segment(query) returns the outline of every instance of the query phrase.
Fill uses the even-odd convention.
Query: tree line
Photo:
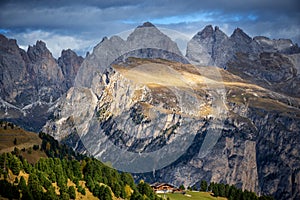
[[[198,184],[194,185],[191,189],[207,192],[208,191],[213,193],[213,196],[218,197],[225,197],[229,200],[275,200],[270,196],[261,195],[263,196],[257,196],[256,193],[246,190],[243,191],[242,189],[235,187],[237,186],[226,184],[220,183],[216,183],[212,182],[208,184],[205,180],[201,180]]]
[[[31,199],[37,200],[41,199],[45,200],[60,199],[76,199],[76,190],[84,196],[88,190],[96,197],[102,200],[110,200],[114,197],[132,200],[160,200],[161,198],[156,196],[150,185],[142,181],[136,185],[133,178],[129,173],[120,172],[107,166],[98,160],[75,152],[70,148],[65,145],[61,145],[52,137],[44,133],[38,134],[42,140],[42,144],[40,150],[45,151],[48,157],[39,159],[37,163],[33,164],[29,163],[25,158],[18,154],[16,150],[10,153],[3,153],[0,157],[0,195],[10,199]],[[22,176],[16,178],[14,182],[10,182],[10,170],[14,175],[18,176],[21,170],[30,175],[28,181]],[[68,179],[73,182],[76,186],[68,186]],[[57,194],[54,182],[58,186],[59,191]],[[84,181],[85,187],[82,185]]]

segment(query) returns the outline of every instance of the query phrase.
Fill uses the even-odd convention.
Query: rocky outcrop
[[[110,38],[104,37],[102,41],[93,49],[93,53],[88,56],[84,61],[79,71],[75,81],[75,87],[91,87],[98,96],[102,89],[100,89],[95,86],[98,84],[99,77],[98,73],[103,73],[114,60],[125,54],[136,50],[149,48],[154,49],[170,52],[176,54],[180,56],[182,55],[175,42],[174,42],[167,36],[158,30],[154,25],[149,22],[145,22],[142,26],[138,26],[128,37],[126,41],[121,38],[117,36],[113,36]],[[136,55],[138,57],[140,56]]]
[[[181,55],[181,53],[176,43],[172,41],[169,37],[164,34],[159,30],[152,24],[150,22],[146,22],[141,26],[139,26],[128,36],[126,45],[129,47],[130,51],[139,49],[148,48],[152,48],[165,50],[176,54]]]
[[[252,38],[246,34],[243,30],[239,28],[235,29],[231,36],[229,37],[224,33],[216,26],[214,30],[210,24],[201,31],[196,34],[188,43],[186,56],[192,61],[204,66],[214,65],[225,69],[228,65],[228,61],[235,57],[237,53],[242,53],[247,54],[254,55],[265,52],[272,53],[294,54],[300,52],[300,50],[297,44],[293,44],[291,40],[286,39],[272,40],[266,37],[259,36]]]
[[[29,46],[27,53],[28,57],[30,61],[27,65],[28,73],[32,77],[27,81],[31,82],[29,84],[34,86],[35,92],[27,95],[28,97],[33,98],[38,98],[36,99],[28,99],[23,106],[27,105],[33,102],[39,101],[46,102],[52,102],[59,98],[63,93],[67,89],[65,85],[63,85],[64,77],[61,69],[58,65],[56,61],[53,57],[50,51],[46,48],[46,44],[41,41],[37,41],[36,45],[33,46]],[[31,90],[27,92],[32,92]]]
[[[286,39],[272,40],[266,37],[260,36],[254,37],[253,39],[247,35],[244,31],[239,28],[235,29],[232,35],[229,37],[216,27],[214,30],[211,24],[195,35],[188,44],[187,51],[187,58],[192,62],[198,65],[208,66],[212,65],[224,68],[250,82],[256,83],[268,89],[288,95],[299,97],[299,89],[297,88],[300,78],[299,74],[300,70],[299,65],[299,55],[300,50],[297,44],[293,44],[291,40]]]
[[[82,96],[78,93],[91,89],[91,92],[99,98],[103,95],[105,84],[109,82],[109,78],[108,73],[110,68],[109,67],[115,60],[124,60],[130,56],[148,58],[164,58],[177,61],[187,62],[186,60],[181,54],[175,42],[173,42],[170,38],[159,31],[153,24],[146,22],[141,26],[137,27],[128,37],[126,41],[117,36],[113,36],[110,38],[105,38],[94,48],[92,53],[87,56],[79,70],[75,80],[74,89],[69,90],[68,95],[57,104],[57,107],[60,107],[65,111],[57,110],[54,119],[54,125],[53,121],[49,121],[46,127],[47,131],[58,139],[65,138],[61,135],[67,136],[65,134],[61,134],[51,127],[59,127],[61,123],[66,123],[66,120],[70,118],[70,115],[75,120],[76,124],[80,124],[73,115],[77,115],[72,107],[64,106],[65,104],[69,105],[73,105],[72,98],[67,98],[73,96]],[[84,106],[88,110],[96,110],[96,104],[88,102],[86,105],[91,107],[87,108]],[[84,128],[82,132],[77,131],[80,135],[85,135],[88,129]],[[89,127],[89,121],[86,121],[81,127]],[[58,125],[57,123],[57,119],[61,119]],[[103,82],[99,82],[100,79]],[[89,114],[93,114],[91,111]]]
[[[41,41],[37,41],[35,45],[29,47],[27,52],[19,48],[15,40],[9,39],[2,35],[0,35],[0,49],[1,53],[0,58],[0,72],[1,108],[1,119],[11,120],[25,127],[38,131],[48,118],[47,109],[72,86],[79,67],[83,59],[70,50],[64,51],[58,61],[53,57],[51,53],[47,48],[45,43]]]
[[[56,129],[61,123],[65,124],[70,117],[78,124],[73,114],[77,115],[73,108],[64,105],[74,105],[71,97],[85,95],[79,93],[84,91],[89,90],[98,98],[101,98],[104,88],[104,83],[109,82],[109,78],[107,75],[109,67],[117,58],[122,60],[131,56],[149,58],[166,58],[171,60],[173,59],[177,61],[188,62],[182,56],[175,42],[173,42],[170,38],[159,31],[153,24],[147,22],[138,27],[131,33],[126,41],[117,36],[113,36],[110,38],[105,37],[92,51],[83,62],[79,70],[74,83],[75,88],[68,91],[66,98],[62,98],[56,106],[61,108],[65,111],[61,112],[60,108],[54,115],[54,121],[57,122],[57,119],[61,119],[59,124],[54,124],[50,120],[45,130],[46,130],[58,139],[63,139],[62,135],[65,136],[70,132],[66,131],[66,134],[59,134]],[[90,122],[86,120],[81,127],[87,127],[82,131],[77,131],[80,135],[85,135]],[[88,107],[82,106],[88,110],[95,110],[97,105],[88,101],[86,105]],[[103,79],[102,83],[98,82]],[[87,113],[81,115],[85,116]],[[93,114],[91,111],[89,114]],[[56,127],[54,128],[48,128],[50,127]]]
[[[186,55],[189,60],[197,63],[204,66],[215,65],[223,67],[225,61],[229,59],[232,55],[232,52],[229,52],[230,47],[233,46],[233,43],[228,36],[224,33],[216,26],[214,30],[211,25],[205,27],[202,31],[197,33],[188,43],[187,49],[187,53]]]
[[[261,194],[271,195],[278,199],[299,199],[299,192],[298,188],[300,175],[299,150],[300,142],[298,135],[300,128],[300,103],[298,99],[282,95],[249,82],[226,71],[210,67],[197,68],[192,65],[179,63],[158,59],[147,59],[127,58],[116,62],[103,73],[99,83],[103,89],[101,96],[97,98],[90,89],[82,88],[75,88],[70,90],[63,105],[57,110],[55,120],[49,121],[44,130],[80,151],[89,153],[120,170],[135,172],[136,179],[143,179],[149,182],[167,182],[177,185],[194,186],[202,180],[232,184],[243,189],[254,191]],[[216,73],[221,73],[221,80],[216,77]],[[219,90],[224,87],[225,94]]]
[[[261,36],[257,36],[253,38],[262,48],[264,52],[275,52],[280,53],[291,54],[300,53],[300,49],[297,44],[295,46],[290,39],[280,39],[276,40],[274,39],[272,40],[267,37]]]
[[[250,82],[258,84],[261,86],[283,94],[295,97],[300,97],[300,90],[298,86],[300,84],[299,67],[298,61],[296,61],[300,59],[300,54],[288,55],[277,53],[272,53],[265,52],[258,54],[246,54],[240,53],[236,54],[235,58],[229,61],[227,69],[232,73],[238,75],[244,79]]]
[[[200,175],[199,179],[214,180],[231,183],[233,176],[236,184],[245,189],[245,182],[249,183],[248,187],[264,194],[271,194],[277,199],[295,199],[299,198],[299,191],[294,189],[299,187],[299,163],[291,151],[290,147],[294,148],[295,152],[300,151],[296,147],[299,142],[298,137],[300,123],[299,116],[299,89],[296,87],[300,84],[299,67],[299,47],[287,39],[272,40],[266,37],[259,36],[252,38],[245,34],[241,29],[237,28],[229,38],[224,33],[220,36],[218,28],[213,29],[213,26],[207,26],[200,32],[194,36],[188,45],[187,52],[187,57],[198,64],[203,65],[213,65],[227,69],[231,73],[240,77],[245,81],[270,90],[276,96],[275,101],[283,102],[287,107],[280,109],[278,104],[274,112],[274,104],[270,101],[254,102],[256,101],[249,102],[245,94],[234,94],[234,98],[228,97],[229,102],[238,96],[242,97],[244,100],[239,102],[245,107],[241,113],[240,105],[230,103],[232,111],[239,116],[248,119],[248,123],[243,122],[242,127],[255,128],[251,130],[251,141],[237,135],[233,138],[226,135],[219,141],[221,145],[219,151],[217,150],[216,155],[222,155],[217,158],[213,155],[209,155],[214,159],[218,159],[218,165],[214,160],[209,162],[201,160],[196,162],[197,157],[192,158],[185,163],[191,167],[179,164],[174,168],[185,169],[192,169],[193,177],[202,174],[206,174],[204,176]],[[245,136],[250,134],[249,131],[241,129],[241,125],[233,115],[228,118],[234,121],[226,131],[231,134],[238,133]],[[224,156],[223,152],[228,152],[228,147],[233,145],[240,149],[240,153],[230,156]],[[171,172],[171,168],[166,168],[157,174],[158,177],[165,173]],[[252,177],[257,174],[256,181],[244,178],[249,177],[249,171]],[[168,174],[169,179],[177,179],[175,173]],[[229,168],[219,169],[218,166],[229,166]],[[242,164],[237,165],[233,160],[238,160]],[[249,146],[246,148],[246,144],[252,144],[252,151]],[[256,91],[252,91],[250,95],[257,95]],[[244,165],[245,157],[248,163]],[[206,169],[216,168],[216,170],[207,170]],[[294,111],[290,111],[289,108],[294,108]],[[256,151],[256,156],[251,152]],[[224,177],[231,177],[225,180]],[[201,170],[197,169],[200,165]],[[294,141],[293,137],[297,137]],[[242,167],[242,171],[238,172]],[[221,176],[219,172],[223,173]]]
[[[75,78],[80,67],[84,59],[80,56],[76,56],[78,55],[73,51],[69,49],[67,50],[63,50],[61,54],[61,57],[58,58],[58,64],[60,67],[62,71],[62,73],[64,77],[64,81],[67,88],[71,88],[74,84]]]

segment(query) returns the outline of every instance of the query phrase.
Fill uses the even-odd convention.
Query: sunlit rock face
[[[127,53],[135,50],[151,48],[152,49],[164,50],[178,55],[182,55],[176,44],[167,36],[158,30],[152,23],[146,22],[142,26],[138,26],[128,37],[126,41],[121,38],[117,36],[113,36],[110,38],[104,37],[102,41],[93,49],[93,53],[87,57],[83,63],[76,78],[75,82],[75,86],[80,87],[91,87],[96,91],[93,91],[97,93],[97,89],[93,84],[94,78],[97,77],[96,73],[103,73],[106,68],[116,59],[121,56]],[[147,56],[151,58],[151,55]],[[96,85],[98,80],[97,78],[96,83]]]
[[[217,68],[213,67],[196,68],[192,65],[158,59],[144,59],[130,57],[120,62],[116,62],[106,70],[99,82],[103,90],[101,96],[97,98],[90,89],[76,88],[70,90],[60,112],[57,112],[57,119],[50,122],[45,130],[80,151],[87,152],[119,169],[132,172],[144,172],[136,174],[136,178],[142,178],[150,182],[163,181],[175,184],[193,185],[203,179],[210,181],[234,184],[241,188],[279,197],[285,192],[284,198],[291,198],[297,195],[291,188],[298,184],[299,174],[296,170],[299,166],[298,146],[300,142],[297,136],[300,130],[299,117],[299,101],[295,98],[282,95],[249,82],[224,70],[217,71],[223,76],[222,82],[214,76]],[[226,92],[222,104],[218,104],[215,100],[221,94],[219,85],[223,86]],[[76,133],[80,134],[81,140],[77,141]],[[292,107],[288,102],[294,102]],[[294,181],[286,182],[289,178]]]

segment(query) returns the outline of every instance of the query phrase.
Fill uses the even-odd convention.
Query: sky
[[[180,48],[184,50],[185,42],[207,25],[219,26],[222,31],[231,36],[234,29],[238,27],[242,29],[252,37],[260,35],[266,36],[272,39],[287,38],[292,39],[293,42],[300,44],[300,4],[299,0],[191,0],[128,0],[124,1],[118,0],[64,0],[25,0],[0,0],[0,33],[10,38],[17,39],[18,45],[27,51],[28,45],[34,45],[38,39],[46,42],[47,46],[57,59],[60,55],[62,49],[71,49],[83,56],[101,41],[103,37],[107,36],[118,35],[125,36],[136,27],[146,21],[150,21],[164,32],[170,35],[172,39],[180,43]]]

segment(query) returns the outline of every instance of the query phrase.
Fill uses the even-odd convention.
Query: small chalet
[[[151,186],[155,193],[167,193],[182,192],[180,189],[170,184],[166,183],[155,183],[151,185]]]

